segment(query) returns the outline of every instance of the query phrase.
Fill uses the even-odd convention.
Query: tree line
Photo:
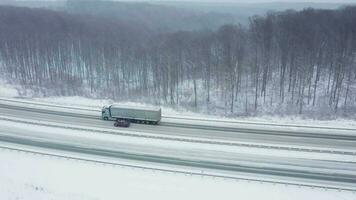
[[[226,24],[215,30],[183,31],[157,33],[138,23],[115,19],[40,9],[0,6],[0,69],[10,80],[15,81],[44,95],[87,95],[118,100],[133,100],[159,104],[169,104],[174,106],[215,113],[223,113],[227,115],[251,115],[266,112],[284,114],[312,114],[318,116],[337,113],[350,116],[356,111],[356,7],[349,6],[335,10],[307,9],[299,11],[270,12],[263,16],[254,16],[250,18],[248,26]]]

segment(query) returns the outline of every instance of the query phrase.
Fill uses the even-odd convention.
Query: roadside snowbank
[[[346,192],[302,187],[278,185],[263,183],[217,179],[206,177],[177,174],[108,165],[99,165],[91,162],[68,160],[55,157],[44,156],[36,154],[28,154],[4,149],[0,149],[0,159],[2,163],[0,166],[0,195],[3,199],[12,200],[19,199],[34,200],[47,199],[60,200],[64,199],[69,200],[88,200],[135,199],[175,200],[188,199],[200,199],[209,200],[222,199],[226,200],[233,199],[240,199],[259,200],[263,199],[286,200],[317,199],[328,200],[334,200],[339,199],[350,200],[356,198],[355,194],[351,192]]]
[[[9,97],[7,98],[14,97],[18,97],[19,95],[18,91],[14,86],[9,84],[5,81],[0,78],[0,97]]]
[[[86,107],[99,108],[101,109],[104,105],[108,105],[110,104],[117,103],[122,105],[133,106],[153,106],[149,104],[148,104],[132,102],[116,102],[110,99],[95,99],[77,96],[70,96],[66,97],[51,97],[37,98],[33,98],[33,100],[40,102],[70,106]],[[167,107],[162,107],[163,114],[181,114],[193,116],[205,116],[200,114],[187,111],[181,111],[181,112],[171,108]]]

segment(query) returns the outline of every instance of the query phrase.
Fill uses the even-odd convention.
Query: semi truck
[[[105,120],[110,120],[114,121],[121,120],[127,120],[131,122],[140,123],[154,124],[157,125],[161,120],[161,108],[157,107],[146,107],[134,106],[136,107],[130,106],[118,105],[112,104],[114,105],[108,105],[103,107],[102,110],[102,119]]]

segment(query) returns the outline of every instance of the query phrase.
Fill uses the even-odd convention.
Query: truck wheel
[[[108,120],[108,117],[104,117],[104,120]]]

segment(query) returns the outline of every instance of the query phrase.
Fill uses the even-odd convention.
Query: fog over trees
[[[35,90],[42,95],[79,95],[154,103],[187,108],[192,110],[229,115],[253,115],[261,113],[284,114],[300,114],[322,118],[340,115],[353,118],[356,110],[356,7],[349,6],[335,10],[309,9],[298,11],[271,12],[262,16],[251,16],[248,25],[225,24],[216,29],[208,29],[156,32],[150,25],[134,19],[129,20],[64,11],[52,11],[47,9],[0,6],[0,70],[8,79]]]

